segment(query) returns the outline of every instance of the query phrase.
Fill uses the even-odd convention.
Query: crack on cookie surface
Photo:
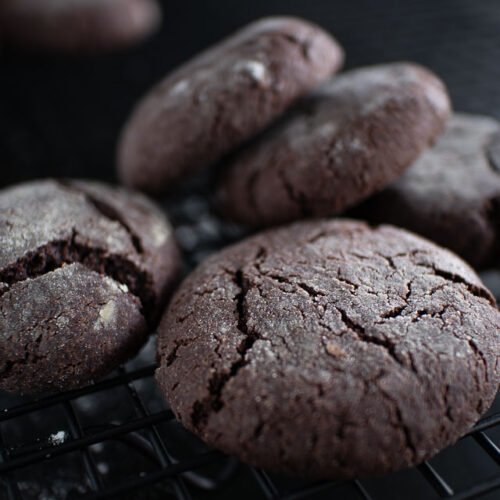
[[[228,372],[215,372],[211,377],[208,384],[209,396],[203,400],[195,402],[191,418],[192,423],[195,428],[203,428],[206,424],[211,413],[220,411],[224,405],[222,394],[225,387],[228,382],[237,375],[240,370],[248,364],[247,354],[252,348],[256,341],[261,337],[254,331],[249,329],[247,323],[246,296],[248,289],[248,285],[242,269],[239,269],[231,276],[239,291],[234,298],[236,306],[237,329],[243,334],[243,338],[237,348],[239,358],[231,364]]]
[[[47,274],[66,265],[74,263],[80,263],[90,270],[109,277],[121,284],[126,286],[131,293],[140,299],[144,312],[147,317],[151,314],[155,304],[155,295],[152,288],[151,277],[126,258],[115,254],[109,254],[106,250],[89,246],[78,242],[78,234],[74,229],[70,239],[54,241],[29,252],[21,258],[0,270],[0,282],[8,285],[0,291],[0,297],[10,289],[15,284]]]
[[[132,229],[121,214],[112,206],[89,192],[85,188],[76,185],[70,181],[58,180],[56,183],[63,189],[82,195],[88,203],[96,209],[102,216],[111,221],[119,224],[128,234],[134,248],[138,254],[143,254],[144,250],[142,244],[141,239]]]
[[[489,291],[484,288],[471,283],[464,278],[458,275],[445,270],[439,268],[435,266],[427,266],[423,264],[417,264],[426,267],[430,267],[433,271],[435,275],[443,278],[447,281],[452,282],[456,284],[462,285],[473,295],[479,298],[486,299],[492,306],[496,307],[496,302],[494,298]]]

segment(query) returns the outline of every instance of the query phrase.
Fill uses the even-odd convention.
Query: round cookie
[[[472,270],[452,253],[403,230],[388,226],[373,229],[360,222],[342,220],[303,222],[256,235],[208,258],[180,285],[159,327],[159,367],[155,376],[176,415],[186,427],[211,445],[250,464],[289,474],[320,478],[349,478],[384,473],[421,462],[461,437],[491,404],[500,380],[498,357],[500,318],[494,299]]]
[[[157,0],[3,0],[0,4],[0,38],[10,43],[39,50],[47,50],[67,52],[93,51],[114,49],[134,43],[153,32],[160,25],[161,13]]]
[[[264,128],[296,99],[326,79],[339,68],[343,60],[343,52],[335,40],[317,26],[304,20],[286,17],[275,17],[256,21],[193,59],[166,77],[137,105],[123,131],[118,152],[118,168],[120,177],[125,184],[148,192],[157,193],[164,191],[179,179],[213,163]]]
[[[398,177],[441,132],[450,110],[450,102],[444,85],[437,77],[422,67],[408,63],[396,63],[353,70],[338,76],[316,93],[303,100],[292,113],[260,139],[232,158],[221,180],[219,199],[222,212],[234,221],[253,226],[274,225],[304,217],[336,214],[364,199]]]
[[[13,392],[30,393],[74,388],[108,372],[135,353],[146,339],[149,329],[155,325],[176,276],[180,257],[169,224],[160,210],[142,196],[125,190],[91,182],[75,181],[62,182],[49,180],[31,182],[0,191],[0,389]]]
[[[451,119],[443,135],[432,149],[427,151],[394,183],[356,209],[355,214],[374,222],[386,222],[407,228],[451,249],[477,268],[500,265],[500,127],[497,121],[488,117],[456,113]]]

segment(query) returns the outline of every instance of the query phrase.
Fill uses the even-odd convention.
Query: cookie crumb
[[[109,325],[115,319],[116,315],[116,305],[115,301],[111,300],[102,307],[99,312],[99,316],[96,322],[96,326],[100,327]]]
[[[66,431],[62,430],[50,435],[48,440],[50,444],[56,446],[56,445],[60,445],[64,443],[67,437]]]
[[[97,467],[98,471],[102,474],[105,475],[109,473],[109,466],[107,463],[103,462],[98,462]]]

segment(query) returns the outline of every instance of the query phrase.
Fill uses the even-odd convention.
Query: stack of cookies
[[[283,17],[259,20],[199,55],[166,77],[136,106],[124,128],[118,148],[117,167],[124,189],[87,181],[39,180],[0,191],[0,388],[13,392],[34,393],[79,387],[108,372],[138,351],[152,329],[158,330],[158,384],[179,420],[207,443],[250,464],[283,473],[318,478],[348,478],[385,473],[422,462],[462,436],[491,405],[500,384],[500,315],[495,300],[473,269],[500,265],[500,126],[491,118],[452,113],[446,85],[429,70],[413,63],[394,63],[351,70],[335,76],[343,64],[343,49],[327,32],[304,20]],[[179,274],[181,259],[167,217],[144,194],[167,197],[182,181],[210,166],[215,174],[214,206],[223,217],[252,229],[267,228],[209,257],[185,278],[169,301]]]

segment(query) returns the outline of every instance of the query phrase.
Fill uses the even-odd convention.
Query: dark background
[[[448,84],[457,109],[500,116],[500,3],[496,0],[280,0],[168,0],[163,1],[164,19],[162,31],[140,46],[114,54],[89,57],[67,57],[24,54],[6,47],[0,54],[0,159],[2,184],[34,177],[51,176],[74,176],[112,179],[114,175],[114,151],[119,130],[135,101],[169,70],[199,51],[244,24],[263,15],[284,14],[304,16],[330,30],[347,50],[346,67],[405,59],[426,64],[438,73]]]
[[[22,53],[8,47],[0,48],[0,185],[36,177],[69,176],[114,180],[114,151],[119,131],[135,101],[169,70],[212,43],[250,21],[265,15],[285,14],[306,17],[331,31],[346,49],[346,68],[395,60],[412,60],[431,67],[448,84],[456,109],[500,117],[500,0],[343,0],[221,0],[217,1],[165,0],[163,30],[142,45],[115,54],[75,57]],[[206,205],[206,187],[170,200],[168,206],[188,263],[192,265],[231,238]],[[498,477],[498,466],[469,436],[431,461],[457,492]],[[67,489],[78,489],[85,483],[83,477],[73,472],[73,463],[64,455],[59,466],[51,460],[20,471],[13,476],[26,498],[37,498],[40,491],[52,491],[62,479],[68,483]],[[363,485],[375,499],[424,499],[440,497],[419,471],[413,469],[377,479],[363,480]],[[7,445],[13,454],[38,446],[43,436],[66,427],[55,416],[58,410],[48,413],[33,412],[22,421],[18,418],[3,424],[3,431],[9,438]],[[90,418],[100,425],[113,419],[126,422],[131,416],[124,409],[128,403],[121,387],[108,395],[94,394],[85,405],[74,404],[81,419]],[[118,454],[109,442],[96,456],[98,460],[110,450],[107,464],[116,469],[116,475],[107,474],[109,488],[135,477],[140,463],[129,447]],[[203,494],[197,489],[195,498],[261,498],[257,485],[246,469],[240,469],[239,475],[220,491]],[[362,498],[351,484],[301,498]],[[148,377],[138,385],[156,412],[163,401],[155,394],[153,381]],[[144,486],[137,494],[121,498],[167,498],[162,488],[157,495]],[[14,407],[19,401],[6,398],[0,400],[0,408]],[[285,491],[291,491],[293,482],[274,480]],[[488,435],[498,443],[500,428],[488,430]],[[480,498],[498,499],[498,491]],[[187,441],[183,438],[178,446],[185,450]],[[154,356],[151,348],[146,361],[152,362]],[[0,500],[4,497],[0,480]],[[498,399],[494,411],[500,408]]]

